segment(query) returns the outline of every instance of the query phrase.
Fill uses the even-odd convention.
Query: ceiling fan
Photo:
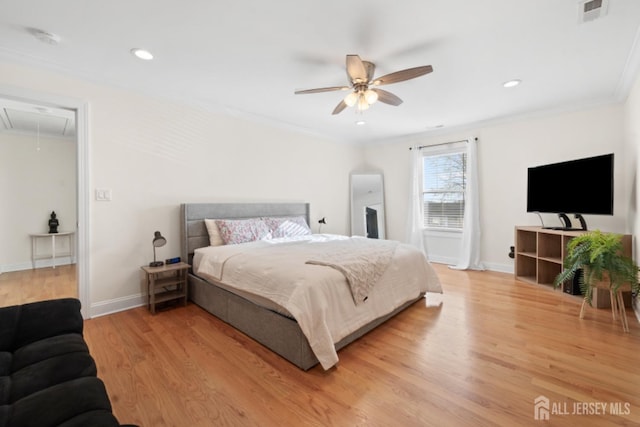
[[[357,55],[346,55],[346,70],[350,85],[348,86],[338,86],[294,91],[297,94],[306,94],[344,90],[352,90],[335,108],[332,113],[334,115],[338,114],[348,107],[355,106],[359,112],[366,110],[372,104],[378,101],[391,105],[396,106],[400,105],[403,101],[395,95],[382,89],[376,88],[378,86],[401,82],[427,74],[433,71],[432,65],[411,68],[391,73],[378,78],[374,79],[375,66],[372,62],[364,61]]]

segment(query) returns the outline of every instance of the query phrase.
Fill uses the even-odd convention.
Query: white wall
[[[478,147],[482,234],[481,259],[489,269],[513,272],[513,262],[508,256],[509,248],[514,242],[514,226],[519,225],[540,225],[538,216],[526,213],[526,184],[528,167],[549,163],[614,152],[616,156],[614,216],[584,216],[590,228],[619,232],[625,232],[630,190],[624,175],[623,106],[613,105],[582,111],[512,121],[444,135],[416,137],[411,140],[374,146],[365,149],[365,160],[369,166],[383,170],[385,178],[387,223],[389,238],[404,240],[409,176],[409,146],[416,144],[430,144],[465,139],[472,136],[480,138]],[[433,258],[445,258],[457,247],[450,234],[435,246],[433,241],[427,243],[428,250]],[[545,225],[561,225],[556,216],[545,214]],[[577,180],[565,185],[578,185]]]
[[[48,223],[51,212],[55,211],[60,224],[59,231],[73,231],[76,227],[76,151],[75,142],[64,139],[40,137],[38,142],[35,135],[30,135],[2,132],[0,136],[0,204],[2,208],[0,223],[3,229],[0,244],[0,271],[31,269],[31,242],[29,233],[48,233]],[[50,242],[38,238],[37,254],[45,255],[51,253]],[[58,253],[68,252],[68,239],[58,239],[55,246]],[[39,260],[35,266],[51,265],[49,260]],[[56,263],[69,263],[70,259],[58,259]]]
[[[89,103],[90,189],[112,189],[112,202],[98,202],[90,195],[90,296],[93,315],[144,302],[140,266],[148,263],[152,257],[151,241],[155,230],[161,230],[169,243],[158,250],[158,258],[163,259],[180,255],[179,203],[186,202],[229,201],[305,201],[311,204],[311,227],[316,232],[318,219],[324,216],[328,221],[322,232],[349,233],[349,174],[362,159],[361,149],[248,121],[126,91],[105,87],[23,66],[0,64],[0,81],[13,87],[83,100]]]

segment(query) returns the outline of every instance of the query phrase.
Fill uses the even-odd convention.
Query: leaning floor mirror
[[[351,234],[357,236],[363,236],[371,238],[385,239],[384,187],[382,174],[378,173],[353,173],[351,176]]]

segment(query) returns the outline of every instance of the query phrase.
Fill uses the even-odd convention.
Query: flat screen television
[[[528,168],[527,201],[527,212],[553,213],[564,214],[576,214],[613,215],[614,187],[614,153]]]

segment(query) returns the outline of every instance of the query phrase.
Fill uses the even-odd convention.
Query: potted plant
[[[591,305],[594,286],[601,282],[606,282],[612,298],[611,304],[615,314],[615,307],[617,300],[619,288],[624,284],[629,283],[633,293],[637,293],[640,287],[638,280],[638,266],[632,258],[623,254],[622,235],[611,233],[603,233],[598,230],[585,233],[574,238],[567,243],[567,254],[564,260],[564,270],[555,278],[554,285],[556,287],[583,271],[579,276],[579,283],[585,302]]]

